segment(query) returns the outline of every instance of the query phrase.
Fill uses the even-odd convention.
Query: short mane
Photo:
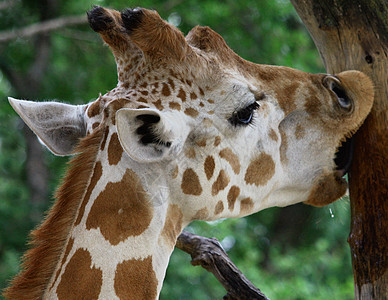
[[[30,243],[31,248],[27,251],[23,257],[20,273],[14,278],[9,287],[4,290],[3,296],[8,299],[41,299],[54,272],[60,257],[62,253],[70,231],[76,217],[77,211],[89,183],[103,134],[103,128],[99,128],[94,132],[81,140],[74,153],[78,153],[70,162],[62,184],[58,189],[55,197],[56,201],[48,213],[44,221],[38,228],[31,232]]]

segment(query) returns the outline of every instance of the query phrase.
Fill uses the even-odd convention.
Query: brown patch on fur
[[[299,88],[300,84],[299,82],[292,82],[292,83],[288,85],[283,88],[278,88],[276,91],[276,97],[278,101],[279,105],[283,111],[287,114],[296,109],[295,98],[296,90]]]
[[[161,235],[168,244],[173,248],[176,242],[176,240],[182,229],[182,225],[183,215],[181,210],[178,205],[174,204],[169,204],[166,217],[165,223],[161,233]]]
[[[203,208],[198,210],[195,215],[194,215],[192,220],[206,220],[208,218],[209,214],[207,207],[205,207]]]
[[[191,195],[197,195],[195,196],[201,195],[202,191],[202,189],[198,176],[193,169],[189,168],[184,171],[182,178],[181,187],[184,194]]]
[[[162,95],[167,97],[171,95],[171,93],[170,89],[166,83],[163,83],[163,87],[161,91]]]
[[[275,131],[271,128],[269,133],[269,137],[276,142],[277,140],[278,142],[278,137]]]
[[[78,249],[74,254],[66,267],[56,291],[59,300],[72,299],[76,300],[81,298],[86,299],[98,299],[102,284],[102,271],[92,266],[92,261],[89,251],[82,249]]]
[[[266,184],[273,176],[275,172],[275,164],[271,156],[265,153],[261,153],[257,158],[252,161],[248,167],[244,178],[247,184],[254,184],[257,186],[262,186]]]
[[[153,211],[148,195],[145,191],[137,175],[134,171],[127,169],[121,181],[115,183],[109,182],[106,187],[99,195],[92,206],[86,222],[86,229],[99,228],[103,237],[113,245],[115,245],[131,236],[137,236],[143,233],[148,227],[152,219]]]
[[[92,124],[92,128],[93,130],[97,128],[100,124],[99,122],[96,122]]]
[[[181,106],[180,103],[172,101],[173,102],[169,102],[169,107],[172,108],[170,109],[181,110]]]
[[[298,140],[302,139],[305,135],[305,130],[303,126],[299,124],[297,124],[295,131],[295,136],[297,140]]]
[[[254,206],[254,204],[251,198],[248,197],[241,200],[240,205],[240,214],[243,214],[250,213]]]
[[[222,200],[218,201],[215,207],[214,212],[215,215],[220,214],[224,209],[224,205],[222,201],[220,201]]]
[[[213,175],[215,167],[215,162],[213,157],[212,156],[208,156],[205,160],[204,165],[204,169],[207,179],[209,180]]]
[[[107,139],[109,135],[109,126],[106,126],[103,136],[103,140],[102,140],[100,148],[102,152],[104,150]]]
[[[196,153],[194,148],[190,147],[186,149],[185,149],[184,153],[187,158],[192,159],[196,157]]]
[[[27,294],[29,299],[40,299],[47,287],[48,281],[53,275],[58,263],[58,259],[63,251],[75,218],[83,195],[89,183],[102,137],[102,129],[97,129],[95,132],[81,140],[74,152],[79,154],[72,159],[63,183],[56,193],[56,200],[42,225],[31,233],[31,240],[30,244],[32,248],[24,255],[21,271],[17,277],[15,277],[10,286],[5,290],[4,297],[11,299],[24,299]]]
[[[193,100],[197,99],[199,97],[193,92],[191,92],[190,95],[190,99]]]
[[[172,177],[173,179],[177,178],[179,169],[178,166],[179,165],[176,165],[172,172]]]
[[[186,93],[181,87],[177,96],[179,98],[183,101],[181,102],[185,102],[186,100]]]
[[[225,170],[221,170],[215,182],[213,183],[212,188],[212,196],[214,196],[218,194],[219,192],[220,191],[226,188],[230,181],[230,179],[228,175],[226,174]]]
[[[214,145],[216,147],[220,144],[221,140],[221,137],[220,136],[216,136],[215,138]]]
[[[196,141],[196,145],[200,147],[206,147],[207,143],[206,145],[207,140],[208,139],[204,138],[198,141]]]
[[[232,186],[229,191],[227,196],[228,204],[228,209],[231,211],[233,211],[235,204],[236,200],[240,193],[240,188],[236,186]]]
[[[321,105],[321,103],[316,95],[313,95],[317,92],[315,90],[310,87],[309,89],[311,97],[310,95],[310,97],[306,99],[305,108],[307,113],[314,117],[318,115],[320,111]]]
[[[282,128],[280,128],[281,141],[280,150],[280,155],[281,163],[285,165],[286,164],[288,163],[287,153],[288,145],[287,135],[286,134]]]
[[[210,99],[206,100],[211,104],[214,104],[216,102],[214,100]]]
[[[188,108],[186,109],[185,109],[184,113],[189,116],[194,118],[198,116],[199,112],[196,110],[192,108]]]
[[[88,117],[93,118],[91,117],[97,116],[100,112],[101,108],[100,107],[100,102],[101,101],[97,100],[93,102],[90,106],[87,113]]]
[[[159,100],[152,102],[158,110],[162,110],[164,109],[164,105],[163,107],[162,103],[160,99]]]
[[[116,269],[114,281],[114,288],[117,296],[121,299],[155,299],[157,296],[157,291],[158,281],[152,265],[152,257],[149,256],[142,260],[130,259],[132,260],[127,260],[119,264]]]
[[[118,134],[116,132],[112,134],[109,144],[108,149],[108,160],[110,165],[117,165],[121,159],[123,152],[123,148],[122,148],[118,138]]]
[[[240,172],[240,164],[239,159],[236,154],[232,153],[234,152],[229,148],[224,148],[226,149],[221,150],[219,154],[220,154],[220,157],[226,160],[231,166],[235,174],[239,174]]]

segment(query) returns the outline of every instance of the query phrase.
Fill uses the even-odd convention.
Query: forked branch
[[[260,290],[254,286],[234,264],[223,249],[217,239],[213,238],[208,238],[189,233],[190,232],[183,231],[179,236],[176,245],[176,247],[191,255],[192,260],[191,264],[195,266],[200,265],[208,271],[214,274],[217,279],[224,287],[227,291],[227,293],[224,297],[224,299],[250,299],[269,300]]]

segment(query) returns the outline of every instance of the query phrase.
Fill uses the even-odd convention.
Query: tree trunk
[[[326,68],[329,73],[336,73],[351,69],[359,70],[367,74],[373,81],[375,85],[375,102],[371,113],[356,135],[355,140],[355,154],[349,178],[349,183],[351,207],[351,232],[348,239],[351,249],[356,299],[388,299],[388,274],[387,270],[388,262],[388,180],[387,176],[388,160],[388,28],[388,2],[384,0],[290,0],[295,8],[311,35],[318,49]]]

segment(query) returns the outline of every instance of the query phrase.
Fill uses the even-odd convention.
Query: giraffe
[[[56,200],[43,223],[32,234],[31,249],[26,253],[21,273],[14,279],[4,295],[11,299],[155,299],[159,296],[169,259],[180,231],[193,220],[212,220],[246,216],[268,207],[289,205],[299,202],[320,206],[333,202],[346,192],[346,181],[342,178],[350,161],[335,158],[340,145],[357,130],[368,114],[373,104],[374,88],[369,78],[359,71],[348,71],[337,74],[311,74],[285,67],[259,65],[243,60],[228,47],[222,37],[207,27],[195,27],[185,37],[178,29],[161,19],[157,12],[140,8],[117,11],[97,6],[88,12],[89,23],[111,49],[117,65],[118,86],[90,103],[78,106],[55,102],[35,102],[9,98],[10,104],[50,151],[57,155],[74,155],[62,184],[56,192]]]

